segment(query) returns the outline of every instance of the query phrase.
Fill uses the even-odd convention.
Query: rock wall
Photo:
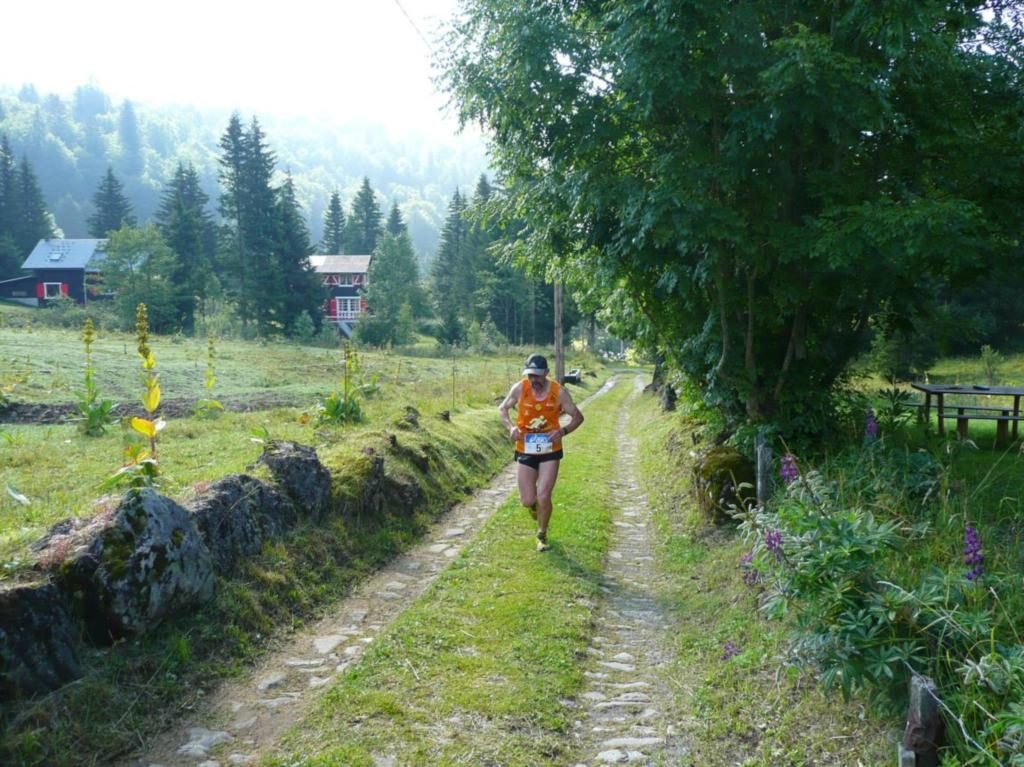
[[[240,560],[259,552],[265,541],[279,538],[303,519],[321,520],[326,514],[343,512],[332,499],[332,477],[311,448],[288,442],[270,442],[260,460],[275,478],[272,485],[247,475],[232,475],[214,483],[186,508],[150,489],[130,489],[113,511],[85,520],[73,519],[57,524],[33,546],[42,581],[0,588],[0,700],[10,700],[48,692],[78,677],[80,643],[103,646],[118,638],[140,636],[152,631],[168,616],[196,607],[213,597],[217,575],[231,575]],[[408,479],[390,480],[384,470],[385,458],[374,454],[372,470],[360,494],[359,503],[368,513],[394,504],[415,506],[423,501],[423,493]]]

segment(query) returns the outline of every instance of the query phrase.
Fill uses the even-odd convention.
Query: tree
[[[333,255],[345,254],[345,218],[339,192],[335,190],[331,195],[324,221],[324,231],[321,249],[324,254]]]
[[[52,219],[47,209],[31,165],[26,156],[16,167],[13,153],[6,135],[0,135],[0,278],[7,278],[18,273],[22,263],[39,240],[53,237],[55,233]]]
[[[16,275],[23,261],[19,257],[19,251],[14,232],[18,201],[18,183],[16,166],[7,135],[3,133],[0,137],[0,280]]]
[[[466,262],[467,226],[464,214],[466,205],[461,193],[456,190],[449,205],[447,218],[441,236],[441,241],[432,266],[431,277],[431,291],[436,314],[441,323],[441,340],[447,343],[456,344],[464,339],[465,331],[460,309],[461,303],[466,297],[458,292],[461,285],[460,272]]]
[[[176,258],[154,224],[139,228],[126,226],[110,233],[101,270],[104,284],[115,293],[118,311],[124,323],[129,326],[134,318],[137,305],[144,302],[148,308],[150,325],[155,332],[167,332],[178,327],[178,300],[174,277],[177,267]]]
[[[352,204],[352,208],[346,226],[346,252],[359,255],[374,253],[378,240],[383,232],[382,221],[382,213],[368,178],[364,177],[363,183]]]
[[[407,233],[393,234],[389,232],[384,235],[371,260],[365,294],[371,317],[361,321],[357,329],[363,339],[375,345],[410,343],[411,339],[413,306],[418,301],[419,283],[418,267],[411,241]]]
[[[315,324],[319,328],[320,309],[326,298],[320,280],[310,264],[309,257],[312,251],[309,234],[297,200],[293,178],[289,173],[277,193],[277,210],[278,226],[276,250],[276,269],[280,276],[281,290],[278,297],[277,321],[291,335],[301,334],[299,322],[305,317],[316,317]]]
[[[395,236],[403,234],[408,234],[408,230],[400,211],[397,202],[394,201],[385,226],[385,232]]]
[[[110,232],[126,226],[131,227],[135,226],[136,220],[134,216],[132,206],[123,192],[123,187],[121,183],[115,176],[112,168],[108,167],[106,174],[97,189],[93,197],[94,213],[87,219],[91,236],[97,238],[107,237]]]
[[[491,130],[493,162],[503,175],[505,221],[521,220],[525,228],[506,253],[573,284],[587,311],[603,306],[618,331],[659,352],[730,419],[775,420],[796,430],[815,431],[824,421],[815,417],[852,358],[866,348],[870,318],[882,305],[915,312],[927,298],[914,288],[924,279],[961,284],[1017,254],[1012,234],[1021,230],[1021,209],[1005,203],[1021,199],[1022,156],[1013,137],[1022,119],[1019,29],[996,17],[986,23],[982,2],[841,4],[820,0],[678,3],[673,0],[609,3],[520,4],[509,0],[470,0],[450,42],[445,77],[465,121],[479,121]]]
[[[198,175],[192,163],[185,165],[179,162],[175,175],[164,191],[155,219],[158,230],[176,257],[177,267],[172,278],[177,290],[177,323],[184,331],[191,332],[194,326],[197,299],[204,299],[213,271],[212,265],[216,241],[215,227],[206,208],[209,200],[201,188]]]
[[[125,100],[121,108],[118,123],[118,137],[121,149],[120,164],[121,171],[127,176],[134,177],[140,176],[144,168],[141,151],[142,145],[138,123],[131,101]]]

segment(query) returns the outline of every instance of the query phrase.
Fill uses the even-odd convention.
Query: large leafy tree
[[[110,233],[101,270],[104,284],[116,294],[116,305],[123,321],[130,326],[138,303],[146,303],[152,330],[166,332],[179,328],[178,288],[173,281],[178,267],[174,253],[164,240],[156,226],[150,224],[140,228],[126,226]]]
[[[339,192],[334,190],[331,195],[324,220],[324,231],[320,250],[325,254],[336,255],[345,253],[345,217]]]
[[[112,168],[108,167],[107,171],[100,183],[93,197],[94,212],[88,219],[89,231],[92,237],[99,238],[107,237],[109,233],[125,226],[133,227],[136,221],[133,211],[133,207],[124,193],[122,184],[115,175]]]
[[[371,254],[375,250],[377,243],[383,232],[383,218],[381,209],[368,178],[364,178],[363,182],[352,204],[351,211],[346,224],[346,248],[348,253],[355,254]]]
[[[179,163],[172,180],[165,189],[155,220],[159,231],[176,256],[177,266],[173,279],[178,289],[177,319],[181,328],[190,333],[194,326],[196,301],[205,298],[213,272],[213,262],[216,245],[216,231],[210,214],[207,210],[209,199],[201,187],[194,165]]]
[[[506,193],[502,197],[507,219],[519,217],[526,227],[511,250],[575,286],[586,310],[606,306],[620,329],[663,354],[728,415],[815,428],[810,413],[866,344],[870,319],[883,304],[909,315],[923,307],[922,279],[960,285],[1015,253],[1013,241],[1021,226],[1020,32],[979,0],[857,3],[854,0],[636,0],[612,3],[516,3],[514,0],[465,0],[444,61],[448,85],[465,120],[482,123],[492,134],[492,154]]]

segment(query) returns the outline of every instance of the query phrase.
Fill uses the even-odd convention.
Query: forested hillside
[[[230,111],[202,111],[189,107],[152,107],[125,101],[117,103],[95,84],[81,86],[70,96],[40,93],[30,84],[19,89],[0,85],[0,134],[7,134],[14,157],[27,159],[35,173],[46,204],[59,230],[69,237],[87,237],[93,197],[109,166],[119,179],[139,221],[146,222],[158,209],[162,189],[173,178],[180,161],[194,164],[203,192],[211,199],[217,199],[218,141],[229,121]],[[408,133],[402,136],[373,124],[369,115],[343,127],[259,114],[259,119],[276,154],[278,173],[291,172],[299,205],[308,218],[311,238],[318,243],[322,238],[324,215],[334,190],[347,208],[366,176],[389,207],[398,202],[420,261],[429,259],[437,247],[449,200],[455,189],[470,190],[487,164],[482,143],[471,137],[449,139],[446,143]]]

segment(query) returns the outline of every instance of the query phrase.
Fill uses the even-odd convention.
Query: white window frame
[[[63,297],[63,294],[61,290],[62,283],[58,282],[43,282],[44,290],[44,299],[58,299]],[[51,294],[51,287],[55,287],[56,289],[55,293]]]

